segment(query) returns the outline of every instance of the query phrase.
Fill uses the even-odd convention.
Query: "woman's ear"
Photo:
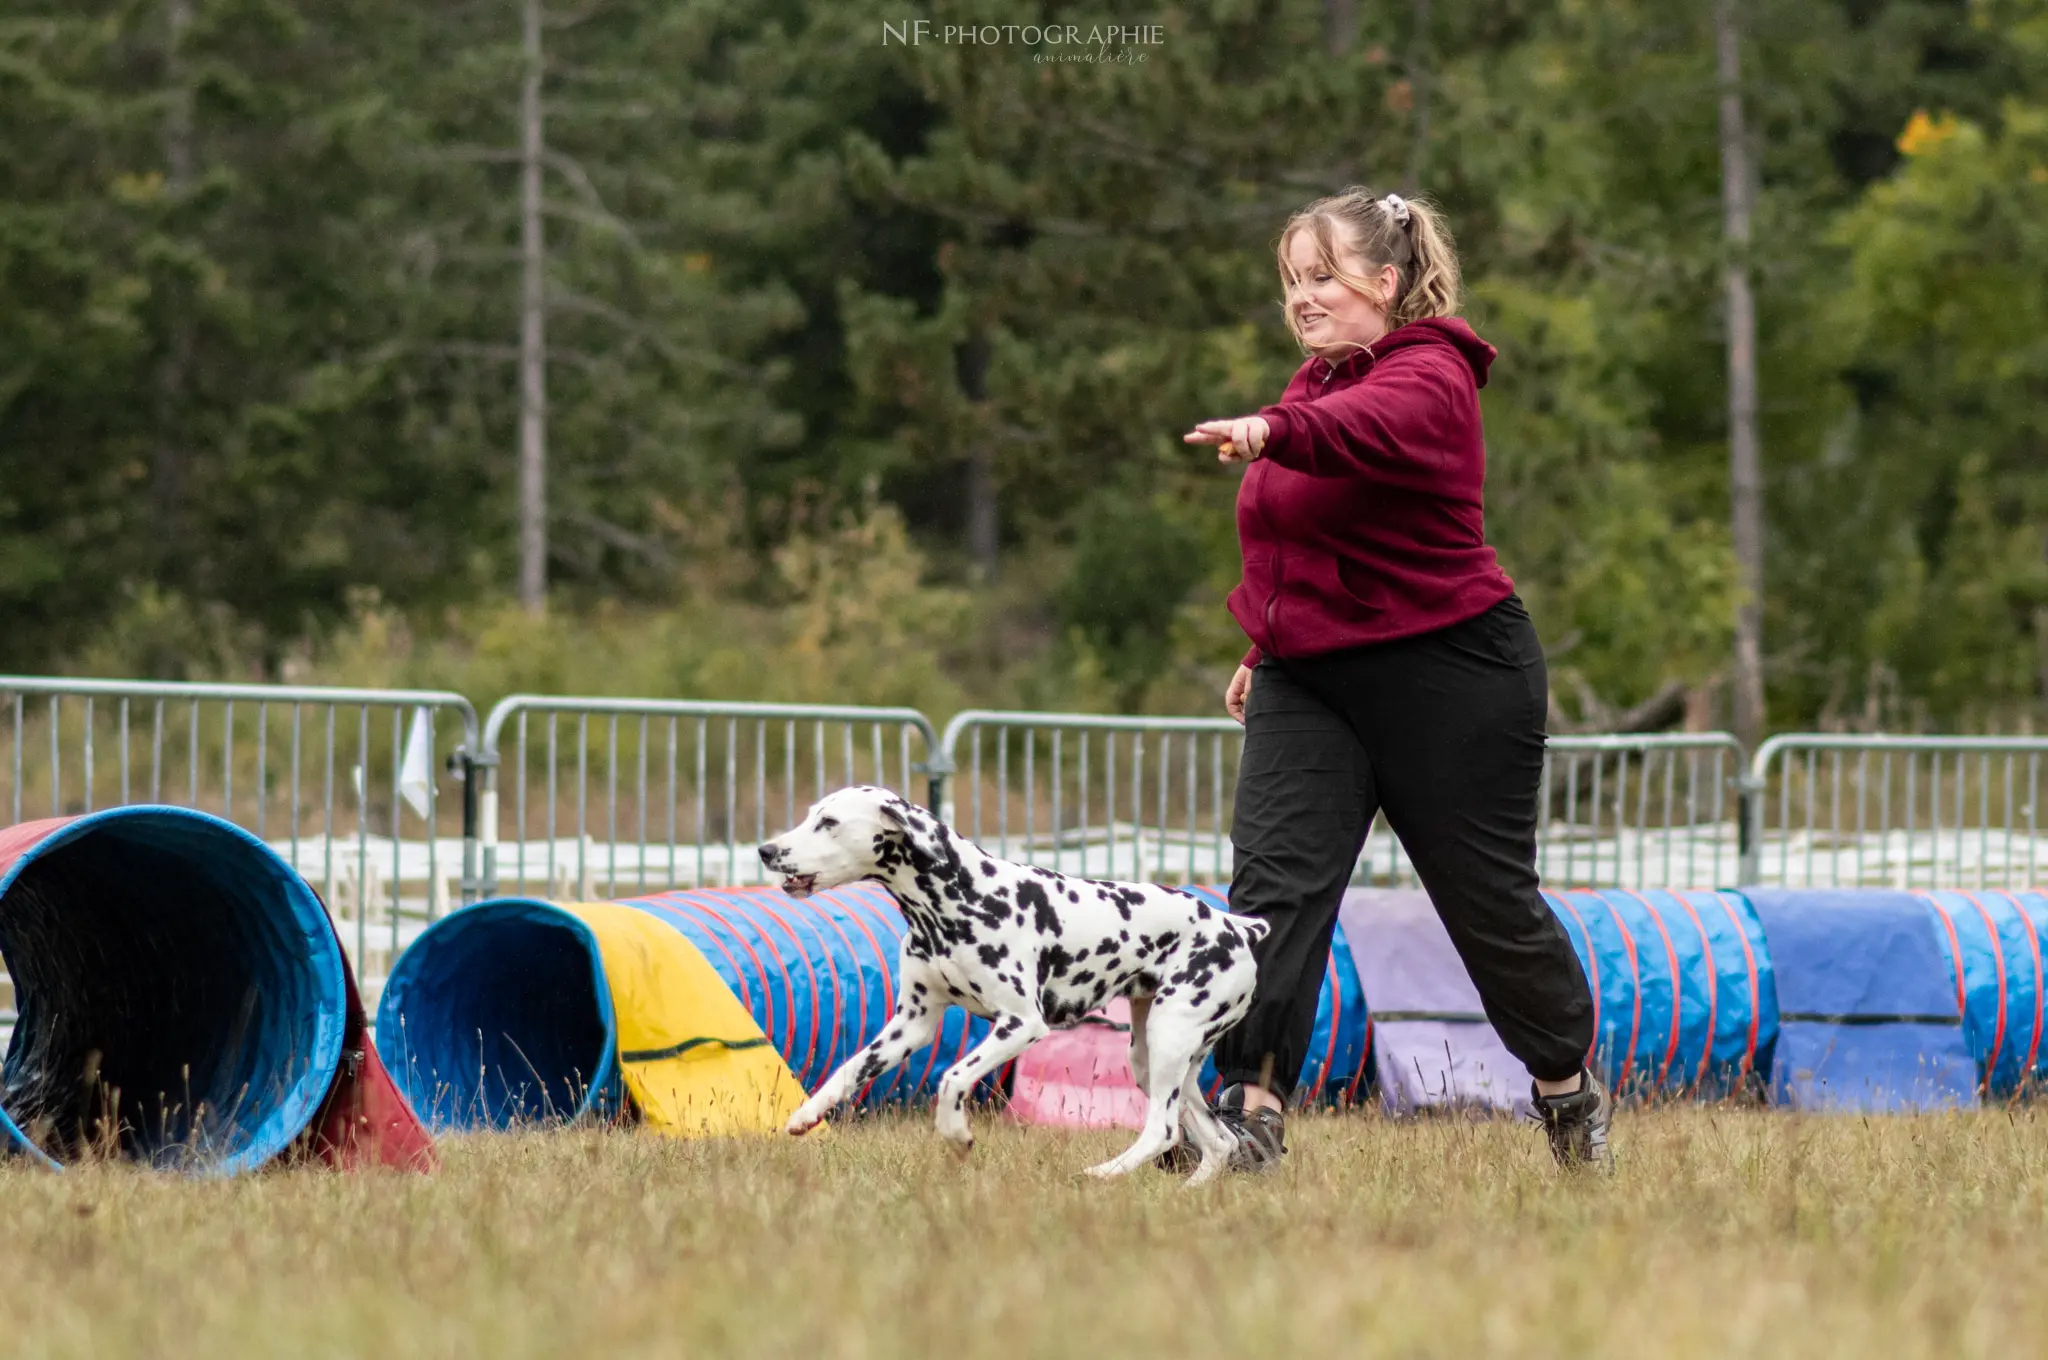
[[[1391,314],[1397,300],[1400,284],[1400,276],[1398,268],[1392,262],[1382,266],[1375,277],[1380,286],[1376,300],[1381,309]]]

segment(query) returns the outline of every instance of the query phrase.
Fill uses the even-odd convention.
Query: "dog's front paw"
[[[937,1125],[937,1131],[944,1140],[951,1145],[955,1152],[964,1159],[970,1154],[974,1145],[974,1140],[971,1129],[966,1120],[963,1118],[956,1121],[941,1120]]]
[[[813,1111],[806,1107],[795,1112],[785,1126],[785,1132],[790,1136],[802,1136],[820,1125],[823,1121],[823,1114],[819,1111]]]

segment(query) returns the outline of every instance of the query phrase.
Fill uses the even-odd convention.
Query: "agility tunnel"
[[[1128,1004],[1119,999],[1076,1026],[1045,1037],[1016,1061],[1008,1109],[1013,1118],[1028,1124],[1076,1127],[1139,1127],[1147,1104],[1132,1078],[1128,1058],[1130,1017]],[[1345,928],[1335,929],[1307,1051],[1293,1090],[1297,1105],[1345,1107],[1356,1101],[1367,1085],[1374,1030]],[[1227,911],[1227,888],[1212,886],[1182,888]],[[1212,1099],[1222,1086],[1212,1060],[1205,1065],[1201,1080]]]
[[[436,923],[401,961],[386,989],[378,1029],[405,1093],[441,1126],[499,1126],[531,1119],[631,1109],[674,1132],[777,1127],[795,1102],[879,1031],[893,1008],[902,919],[885,890],[864,884],[797,902],[770,888],[674,892],[607,905],[562,908],[519,899],[483,904]],[[1903,1110],[1957,1107],[2034,1090],[2048,1062],[2048,986],[2040,946],[2048,902],[2040,893],[1584,889],[1544,894],[1579,958],[1593,996],[1595,1037],[1587,1059],[1617,1094],[1638,1098],[1711,1099],[1737,1095],[1795,1109]],[[1443,925],[1422,892],[1356,888],[1343,901],[1296,1103],[1340,1106],[1375,1097],[1392,1113],[1448,1108],[1527,1109],[1529,1076],[1500,1043]],[[988,1083],[1009,1092],[1011,1117],[1038,1125],[1132,1125],[1144,1109],[1127,1068],[1129,1010],[1120,1003],[1040,1042]],[[952,1010],[939,1040],[859,1094],[862,1105],[929,1100],[939,1076],[986,1033],[986,1023]],[[1189,889],[1221,907],[1221,889]]]
[[[1592,1064],[1615,1094],[1718,1097],[1734,1093],[1771,1072],[1779,1029],[1778,994],[1765,928],[1747,898],[1734,892],[1607,889],[1545,893],[1545,898],[1571,938],[1587,977],[1593,1000],[1595,1039]]]
[[[1776,991],[1762,925],[1744,897],[1730,892],[1607,889],[1545,894],[1545,900],[1572,942],[1592,992],[1595,1039],[1587,1060],[1617,1094],[1713,1098],[1739,1090],[1770,1070],[1778,1028]],[[1374,1073],[1383,1107],[1397,1113],[1446,1108],[1519,1111],[1529,1106],[1530,1074],[1503,1046],[1482,1008],[1480,997],[1426,893],[1410,890],[1354,889],[1347,894],[1340,912],[1373,1019]]]
[[[1778,991],[1781,1029],[1771,1083],[1771,1103],[1797,1109],[1869,1112],[1968,1107],[1976,1102],[1977,1064],[1965,1033],[1951,956],[1935,909],[1912,893],[1877,890],[1750,890],[1745,893],[1766,929]]]
[[[2033,1093],[2042,1083],[2048,1052],[2042,1041],[2045,996],[2041,939],[2048,926],[2048,896],[2038,892],[1943,890],[1918,894],[1936,918],[1956,989],[1964,1041],[1974,1064],[1977,1090],[1985,1097],[2002,1098]]]
[[[1398,1114],[1434,1109],[1510,1110],[1527,1106],[1529,1075],[1502,1045],[1481,1008],[1479,995],[1427,895],[1419,890],[1348,890],[1340,909],[1339,926],[1350,942],[1363,993],[1372,1004],[1372,1083],[1385,1110]]]
[[[2048,924],[2048,898],[2037,892],[1760,889],[1682,892],[1608,889],[1545,894],[1578,953],[1594,997],[1596,1038],[1590,1061],[1618,1094],[1714,1097],[1744,1091],[1789,1109],[1866,1112],[1964,1108],[2037,1090],[2048,1062],[2040,940]],[[1504,1049],[1480,1008],[1478,996],[1424,894],[1358,892],[1347,898],[1343,915],[1374,1017],[1375,1074],[1384,1105],[1397,1111],[1465,1105],[1526,1109],[1528,1074]]]
[[[2048,898],[2038,892],[1841,890],[1833,891],[1750,890],[1769,934],[1779,973],[1785,1046],[1773,1099],[1795,1108],[1869,1110],[1961,1108],[2035,1092],[2048,1056],[2042,1041],[2044,991],[2040,937],[2048,925]]]
[[[0,834],[0,952],[12,981],[17,1018],[0,1075],[0,1136],[11,1150],[53,1168],[86,1156],[114,1154],[155,1167],[232,1174],[284,1157],[316,1157],[336,1165],[432,1166],[432,1145],[380,1066],[335,928],[314,892],[286,863],[248,833],[208,814],[168,807],[132,806],[16,826]]]
[[[558,906],[529,899],[496,899],[436,921],[401,957],[383,991],[377,1027],[401,1088],[436,1128],[503,1127],[550,1118],[609,1117],[630,1110],[657,1128],[684,1134],[778,1129],[807,1093],[879,1033],[894,1008],[903,917],[886,890],[863,883],[797,900],[770,888],[675,891],[613,903]],[[944,1070],[985,1037],[989,1023],[953,1009],[935,1041],[855,1095],[861,1107],[929,1101]]]

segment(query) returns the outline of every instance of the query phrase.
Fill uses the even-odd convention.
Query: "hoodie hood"
[[[1353,365],[1375,361],[1399,349],[1426,344],[1447,345],[1457,351],[1471,369],[1478,388],[1486,386],[1491,364],[1497,356],[1496,348],[1478,336],[1462,317],[1449,316],[1422,319],[1405,324],[1387,333],[1368,347],[1356,351],[1328,366],[1333,376]]]

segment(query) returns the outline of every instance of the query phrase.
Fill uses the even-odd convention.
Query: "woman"
[[[1455,944],[1504,1043],[1533,1076],[1532,1107],[1560,1164],[1608,1165],[1609,1095],[1584,1063],[1594,1034],[1590,990],[1568,938],[1541,898],[1534,864],[1548,679],[1536,630],[1482,532],[1484,453],[1478,395],[1496,351],[1459,318],[1459,269],[1448,232],[1431,206],[1355,188],[1307,206],[1288,221],[1278,247],[1288,326],[1310,355],[1278,403],[1249,416],[1200,423],[1185,440],[1219,445],[1220,461],[1249,463],[1236,500],[1244,576],[1227,603],[1253,644],[1225,691],[1225,709],[1247,728],[1233,818],[1232,908],[1269,921],[1252,1012],[1215,1050],[1226,1089],[1217,1111],[1238,1139],[1235,1167],[1267,1170],[1284,1154],[1282,1111],[1305,1054],[1341,897],[1376,812],[1384,810]]]

